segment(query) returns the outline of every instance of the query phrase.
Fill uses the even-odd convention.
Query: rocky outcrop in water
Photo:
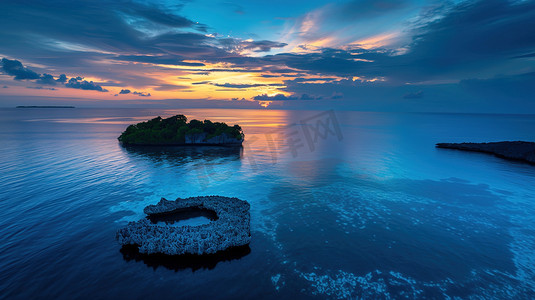
[[[436,148],[444,148],[461,150],[494,154],[495,155],[502,158],[521,161],[533,164],[535,164],[535,142],[513,141],[505,141],[503,142],[479,143],[440,143],[436,144]]]
[[[158,204],[147,206],[144,210],[149,218],[164,214],[170,214],[179,213],[183,210],[195,209],[208,210],[212,211],[217,215],[217,219],[207,224],[196,226],[173,226],[169,224],[152,223],[148,218],[135,222],[131,222],[124,228],[118,230],[116,237],[118,242],[122,245],[137,245],[140,253],[149,254],[162,253],[160,254],[176,255],[191,254],[196,255],[213,254],[230,248],[249,244],[251,239],[250,230],[250,215],[249,211],[250,205],[245,201],[239,199],[219,196],[206,196],[202,197],[179,198],[174,201],[170,201],[163,198]]]

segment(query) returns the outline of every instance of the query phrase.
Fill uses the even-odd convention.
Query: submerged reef
[[[535,142],[515,141],[505,141],[503,142],[477,143],[440,143],[436,144],[436,148],[444,148],[460,150],[493,154],[498,157],[506,159],[521,161],[526,162],[531,164],[535,164]]]
[[[219,122],[192,120],[188,124],[187,119],[184,115],[178,115],[164,119],[158,117],[145,122],[129,125],[123,133],[117,139],[124,145],[241,145],[244,139],[243,131],[239,125],[229,126],[225,123]]]
[[[116,235],[117,240],[122,246],[130,245],[137,246],[140,253],[149,254],[186,255],[184,254],[199,255],[213,254],[234,247],[248,245],[251,239],[250,230],[250,204],[240,199],[220,196],[204,196],[202,197],[179,198],[173,201],[162,198],[158,204],[147,206],[144,210],[148,217],[138,221],[129,223],[126,227],[119,230]],[[210,223],[196,226],[175,226],[161,220],[167,220],[172,215],[179,215],[193,211],[200,211],[211,219]]]

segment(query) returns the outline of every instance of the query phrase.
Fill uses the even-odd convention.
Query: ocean
[[[324,299],[371,298],[534,298],[535,291],[535,166],[504,160],[490,155],[435,148],[438,142],[480,142],[514,140],[535,141],[535,115],[389,113],[328,110],[324,111],[203,109],[13,109],[0,109],[0,298],[12,299],[139,298],[177,299],[244,298]],[[219,195],[238,198],[250,202],[252,242],[247,249],[229,256],[208,260],[185,260],[175,257],[143,256],[124,249],[115,241],[115,232],[129,222],[144,218],[143,207],[159,202],[161,197],[173,199],[200,195]],[[206,119],[241,125],[246,136],[243,148],[197,147],[153,148],[124,148],[116,139],[128,125],[159,116],[166,117],[182,113],[190,119]]]

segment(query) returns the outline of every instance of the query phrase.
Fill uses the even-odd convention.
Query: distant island
[[[460,150],[493,154],[498,157],[506,159],[521,161],[526,162],[531,164],[535,164],[535,142],[515,141],[505,141],[503,142],[477,143],[440,143],[436,144],[436,148],[443,148]]]
[[[16,106],[16,108],[76,108],[73,106]]]
[[[159,117],[133,125],[129,125],[123,133],[117,139],[124,145],[223,145],[241,145],[244,139],[243,131],[239,125],[229,126],[222,122],[213,122],[209,120],[200,121],[198,120],[191,120],[188,124],[186,116],[182,115],[178,115],[164,119]]]

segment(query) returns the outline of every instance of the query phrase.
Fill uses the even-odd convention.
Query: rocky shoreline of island
[[[517,141],[504,141],[500,142],[476,143],[440,143],[436,144],[436,148],[452,149],[466,151],[485,153],[492,154],[498,157],[506,159],[525,162],[531,164],[535,164],[535,142]]]
[[[76,108],[73,106],[41,106],[35,105],[31,105],[29,106],[16,106],[16,108]]]

